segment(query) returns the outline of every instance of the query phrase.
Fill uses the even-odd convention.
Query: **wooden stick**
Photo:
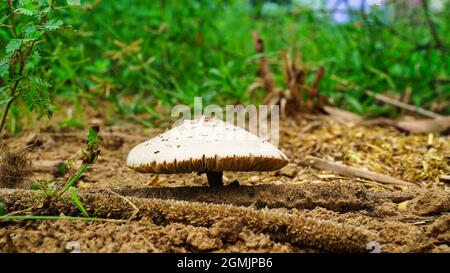
[[[419,185],[411,182],[399,179],[389,176],[357,168],[348,166],[343,164],[332,162],[322,159],[315,157],[309,156],[300,162],[300,165],[312,167],[325,170],[330,171],[337,174],[347,176],[352,176],[359,177],[378,182],[388,184],[404,186],[413,186],[418,187]]]
[[[376,93],[370,90],[364,90],[367,95],[372,97],[382,102],[393,105],[400,108],[405,109],[412,112],[418,113],[424,116],[425,116],[432,118],[442,118],[443,116],[428,110],[418,107],[410,105],[405,103],[386,96],[379,94]]]

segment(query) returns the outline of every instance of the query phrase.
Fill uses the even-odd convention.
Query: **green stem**
[[[2,133],[6,120],[9,110],[16,97],[15,94],[19,83],[19,79],[17,79],[11,88],[9,93],[10,99],[6,105],[4,113],[3,113],[0,125],[0,134]]]
[[[11,13],[12,26],[12,30],[15,37],[16,38],[18,37],[16,27],[15,15],[14,8],[13,9],[12,5],[10,1],[7,2],[8,6],[8,7]]]
[[[26,59],[30,56],[32,51],[35,44],[35,41],[33,41],[24,56],[22,51],[20,51],[19,58],[20,58],[19,63],[19,68],[18,77],[14,82],[13,86],[11,87],[9,95],[10,99],[6,105],[4,113],[3,113],[0,125],[0,136],[2,132],[4,127],[9,110],[17,96],[16,92],[24,71]]]
[[[84,163],[80,169],[78,171],[69,181],[64,188],[59,194],[60,195],[64,194],[76,181],[78,181],[81,176],[86,170],[89,166],[91,164],[87,163]]]

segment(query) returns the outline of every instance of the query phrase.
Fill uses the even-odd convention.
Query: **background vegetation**
[[[50,13],[48,20],[61,20],[65,23],[53,31],[44,31],[39,41],[40,59],[32,73],[37,78],[45,80],[48,99],[36,100],[37,105],[48,101],[47,107],[34,107],[22,99],[13,104],[7,127],[16,133],[20,128],[21,118],[32,110],[41,113],[59,111],[67,116],[61,125],[81,127],[86,105],[97,107],[104,102],[116,117],[131,118],[147,125],[160,118],[158,109],[179,103],[192,104],[194,96],[202,96],[205,103],[258,103],[266,91],[258,90],[254,96],[247,92],[248,88],[257,78],[257,57],[252,39],[252,31],[258,31],[265,42],[267,55],[277,83],[284,83],[280,64],[280,50],[296,48],[301,53],[305,66],[312,70],[322,65],[326,71],[319,90],[339,106],[361,114],[375,115],[392,114],[392,108],[379,105],[364,93],[366,89],[397,94],[411,93],[410,103],[444,114],[450,114],[450,54],[450,2],[444,1],[439,9],[431,8],[429,1],[406,5],[406,1],[385,1],[382,8],[372,7],[365,12],[360,9],[350,10],[348,23],[337,23],[334,18],[337,7],[304,4],[305,1],[258,1],[222,0],[170,1],[122,0],[118,1],[82,0],[80,6],[67,6],[66,1],[1,0],[0,43],[5,49],[14,37],[11,27],[11,17],[7,3],[11,2],[15,9],[34,2],[55,2],[57,8]],[[8,87],[14,79],[9,75],[1,75],[1,106],[3,113],[8,98]],[[28,16],[20,11],[17,16],[18,32],[25,31]],[[0,51],[0,59],[5,63],[8,53],[8,49]]]

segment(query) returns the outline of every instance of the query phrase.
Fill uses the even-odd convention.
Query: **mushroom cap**
[[[180,125],[134,147],[128,154],[127,163],[128,167],[141,172],[160,173],[219,172],[228,171],[272,171],[284,167],[288,162],[287,156],[272,144],[241,128],[214,118],[203,117],[195,120],[186,120]]]

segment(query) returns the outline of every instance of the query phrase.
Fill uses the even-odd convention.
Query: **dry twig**
[[[364,178],[369,180],[376,181],[382,183],[403,186],[413,186],[418,187],[419,185],[414,183],[396,178],[389,176],[365,170],[329,161],[315,157],[309,156],[299,163],[304,166],[308,166],[329,171],[338,174],[348,176],[352,176]]]
[[[115,192],[108,189],[106,189],[104,190],[120,198],[129,204],[134,210],[133,214],[127,219],[127,222],[131,221],[132,219],[136,217],[136,216],[139,212],[139,208],[127,198]]]
[[[442,118],[443,116],[438,114],[419,107],[413,106],[405,103],[383,95],[382,94],[378,94],[370,90],[364,90],[367,95],[372,97],[382,102],[393,105],[400,108],[405,109],[412,112],[418,113],[424,116],[426,116],[432,118]]]

